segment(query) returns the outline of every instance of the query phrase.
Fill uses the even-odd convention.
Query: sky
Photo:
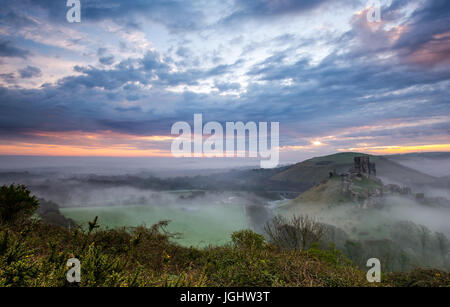
[[[381,0],[379,23],[366,17],[373,11],[370,2],[353,0],[206,0],[190,1],[168,0],[81,0],[81,23],[69,23],[66,18],[68,8],[64,0],[0,0],[0,155],[155,157],[171,157],[170,146],[175,136],[171,134],[171,126],[178,121],[193,122],[194,114],[202,114],[204,122],[280,122],[281,162],[295,162],[309,157],[347,151],[386,154],[426,151],[450,151],[450,0]]]

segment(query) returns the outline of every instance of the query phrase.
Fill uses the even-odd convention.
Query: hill
[[[340,177],[333,177],[322,182],[303,193],[292,202],[295,203],[315,203],[333,205],[343,203],[356,202],[352,197],[352,194],[361,196],[358,198],[363,201],[366,193],[375,194],[377,189],[382,190],[383,186],[379,181],[368,178],[364,178],[358,181],[354,179],[351,184],[352,193],[343,193],[343,184]]]
[[[285,182],[291,184],[295,183],[301,185],[309,185],[310,188],[321,182],[329,177],[329,173],[335,170],[339,173],[345,173],[351,168],[355,157],[364,155],[360,153],[352,153],[340,153],[332,155],[313,158],[294,165],[274,175],[270,179],[274,181]],[[389,182],[400,183],[407,186],[430,185],[434,184],[438,178],[423,173],[402,165],[383,156],[378,156],[368,155],[371,161],[376,163],[377,172],[377,176]]]
[[[345,202],[349,202],[350,198],[345,195],[341,194],[341,183],[340,179],[329,179],[315,186],[303,193],[293,201],[294,204],[298,202],[305,203],[335,204]]]

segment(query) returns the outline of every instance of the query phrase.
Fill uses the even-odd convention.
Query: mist
[[[435,159],[419,157],[407,157],[395,159],[396,162],[402,165],[419,171],[426,174],[437,177],[441,177],[450,176],[450,158],[439,158]]]
[[[252,168],[259,167],[259,160],[251,158],[210,158],[206,159],[200,158],[146,157],[67,157],[57,156],[53,157],[49,156],[0,156],[0,171],[5,172],[15,172],[30,171],[42,173],[53,173],[59,175],[90,174],[105,175],[117,175],[143,173],[148,174],[152,174],[159,177],[184,176],[194,176],[200,174],[207,174],[217,172],[222,172],[227,169],[244,168]]]
[[[435,267],[450,269],[450,254],[448,237],[450,239],[450,207],[429,207],[419,203],[412,198],[396,196],[389,196],[383,199],[383,206],[373,208],[363,209],[354,203],[332,205],[325,203],[298,203],[290,207],[291,201],[287,201],[278,208],[278,213],[287,217],[294,215],[306,215],[312,218],[328,227],[326,242],[332,243],[358,264],[364,267],[364,260],[373,257],[382,259],[388,271],[408,270],[414,267]],[[359,246],[358,257],[353,254],[353,246]],[[408,265],[399,262],[402,257],[408,260]]]
[[[230,170],[240,171],[253,168],[251,163],[231,160],[230,165],[218,164],[212,161],[200,162],[195,159],[174,160],[174,163],[164,163],[165,159],[124,159],[25,157],[1,157],[0,162],[0,185],[25,184],[38,199],[56,203],[65,217],[72,219],[84,228],[95,216],[99,216],[99,222],[102,228],[127,227],[143,225],[151,226],[162,220],[171,221],[167,230],[179,233],[181,238],[178,242],[184,245],[195,245],[224,244],[228,242],[233,231],[249,229],[262,233],[264,224],[272,217],[269,205],[270,200],[259,196],[252,192],[223,189],[221,182],[213,183],[216,173],[225,178]],[[200,189],[202,182],[212,182],[212,188]]]

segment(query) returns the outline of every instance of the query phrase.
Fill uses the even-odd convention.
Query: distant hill
[[[343,193],[342,179],[338,176],[326,180],[303,193],[295,199],[295,202],[306,203],[317,203],[334,204],[354,202],[351,196],[352,193]],[[352,183],[352,192],[361,196],[361,199],[365,199],[366,192],[374,193],[376,189],[383,190],[383,185],[377,178],[363,178],[358,180],[354,180]]]
[[[296,183],[303,186],[308,185],[311,187],[321,182],[329,177],[329,173],[335,170],[339,173],[346,173],[353,165],[354,158],[358,156],[363,156],[365,154],[348,152],[350,153],[340,153],[322,157],[318,157],[310,159],[294,165],[272,176],[269,180],[291,183]],[[394,182],[409,186],[426,185],[431,185],[435,183],[437,178],[423,173],[402,165],[386,157],[369,155],[371,162],[376,162],[377,176],[391,182]]]

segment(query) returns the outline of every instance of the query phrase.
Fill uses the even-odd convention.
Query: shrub
[[[390,273],[385,276],[385,280],[392,285],[398,287],[450,287],[450,273],[438,270],[432,269],[414,269],[416,270],[406,273]]]
[[[9,231],[7,230],[0,234],[1,247],[0,250],[0,287],[9,286],[17,287],[24,286],[28,286],[37,275],[38,271],[38,266],[33,259],[33,254],[27,247],[24,242],[27,236],[28,230],[26,230],[17,235],[11,235]]]
[[[266,244],[264,236],[261,235],[254,232],[250,230],[243,230],[241,231],[233,232],[231,236],[232,241],[235,246],[239,248],[260,249],[264,248]]]
[[[39,207],[39,203],[36,197],[30,195],[31,193],[28,188],[23,185],[15,185],[13,184],[9,186],[4,186],[0,187],[0,221],[7,224],[12,223],[16,221],[21,218],[27,218],[34,214],[38,207]]]

